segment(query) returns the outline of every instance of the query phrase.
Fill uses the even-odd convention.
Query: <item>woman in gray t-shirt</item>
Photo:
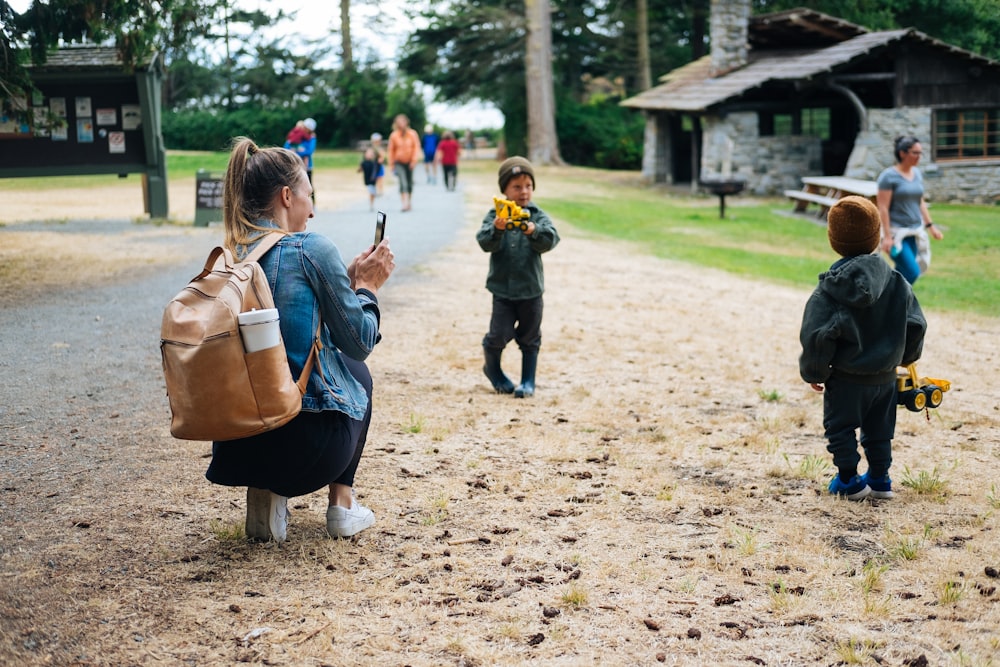
[[[895,139],[894,146],[895,165],[884,170],[878,178],[877,202],[883,231],[882,249],[892,257],[896,268],[909,283],[913,284],[921,274],[928,269],[930,261],[930,248],[928,233],[936,239],[943,239],[943,234],[933,223],[925,200],[922,174],[916,166],[922,155],[921,143],[913,136],[902,136]]]

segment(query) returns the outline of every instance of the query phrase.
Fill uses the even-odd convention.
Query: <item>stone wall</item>
[[[784,189],[801,189],[801,176],[821,173],[822,158],[821,143],[819,137],[799,136],[759,136],[758,115],[753,112],[728,113],[725,117],[707,116],[702,119],[703,136],[700,179],[704,180],[736,178],[746,181],[746,191],[756,195],[780,195]]]
[[[699,179],[704,180],[738,178],[746,181],[746,192],[758,195],[781,195],[784,189],[801,189],[801,175],[822,175],[822,146],[820,137],[804,136],[759,136],[757,113],[739,112],[721,116],[707,116],[702,118],[703,138]],[[920,167],[924,175],[928,200],[973,203],[1000,203],[1000,161],[956,161],[932,162],[930,145],[932,111],[928,108],[869,109],[869,129],[857,136],[844,175],[865,180],[876,180],[881,171],[894,163],[892,149],[895,137],[910,133],[923,141],[925,153]]]
[[[738,179],[746,181],[745,192],[760,196],[780,196],[785,189],[800,189],[802,175],[822,175],[822,140],[817,136],[759,136],[758,115],[753,112],[735,112],[722,116],[704,116],[701,120],[703,132],[699,180]],[[928,108],[869,109],[869,129],[858,134],[843,175],[866,180],[876,180],[881,171],[893,164],[892,146],[895,136],[911,134],[922,140],[926,151],[920,167],[924,175],[928,201],[987,204],[1000,202],[1000,159],[992,161],[955,161],[933,162],[930,147],[932,110]],[[672,183],[669,126],[663,115],[647,114],[642,174],[655,182]]]
[[[669,167],[671,160],[671,138],[669,134],[669,128],[664,115],[645,113],[644,144],[642,163],[642,176],[657,183],[672,183],[673,179]]]

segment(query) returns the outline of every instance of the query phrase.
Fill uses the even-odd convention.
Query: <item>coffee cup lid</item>
[[[240,325],[251,325],[274,321],[278,320],[278,313],[277,309],[271,308],[269,309],[256,309],[249,311],[239,313],[238,318]]]

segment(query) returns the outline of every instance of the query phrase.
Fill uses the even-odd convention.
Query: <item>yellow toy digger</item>
[[[514,202],[509,200],[493,197],[495,208],[496,218],[507,219],[506,230],[512,230],[516,228],[526,232],[528,227],[527,221],[530,217],[530,212],[523,209]]]
[[[919,412],[927,408],[937,408],[943,402],[943,392],[950,390],[950,384],[948,380],[925,377],[919,377],[916,370],[916,363],[897,370],[897,404],[905,406],[909,411]]]

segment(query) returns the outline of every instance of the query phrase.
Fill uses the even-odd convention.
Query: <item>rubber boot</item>
[[[529,397],[533,396],[535,388],[535,378],[538,354],[538,349],[522,350],[522,364],[521,383],[514,390],[514,396],[518,398]]]
[[[502,349],[490,348],[484,346],[485,364],[483,370],[497,393],[508,394],[514,392],[514,387],[513,382],[503,373],[501,365]]]

